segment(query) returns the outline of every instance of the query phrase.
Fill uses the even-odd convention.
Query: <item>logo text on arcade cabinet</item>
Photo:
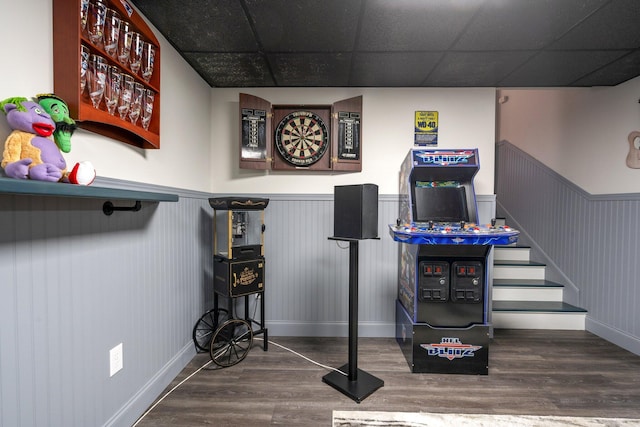
[[[451,360],[469,357],[474,357],[476,351],[482,348],[482,346],[466,344],[463,344],[459,338],[453,337],[442,337],[440,343],[424,344],[420,344],[420,347],[424,348],[428,353],[429,356],[433,356],[445,358]]]
[[[415,153],[415,164],[448,166],[462,164],[466,165],[468,164],[472,165],[475,164],[474,159],[475,152],[466,150],[462,151],[451,150],[449,151],[420,151]]]

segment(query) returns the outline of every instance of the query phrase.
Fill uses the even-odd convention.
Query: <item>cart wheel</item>
[[[205,352],[209,351],[211,339],[214,333],[218,328],[218,326],[224,323],[228,318],[228,310],[219,308],[209,310],[203,314],[194,327],[192,335],[194,343],[198,352]]]
[[[253,332],[248,322],[240,319],[230,319],[225,322],[216,330],[211,341],[210,348],[210,357],[216,364],[222,367],[228,367],[237,364],[245,358],[252,345]]]

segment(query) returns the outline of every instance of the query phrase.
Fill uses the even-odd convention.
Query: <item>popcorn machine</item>
[[[210,206],[214,209],[213,226],[213,250],[214,272],[213,286],[214,294],[214,307],[203,315],[194,327],[193,337],[197,350],[209,351],[212,360],[217,364],[224,367],[233,365],[243,360],[252,344],[253,335],[263,334],[263,351],[268,349],[268,333],[264,321],[264,270],[265,266],[264,249],[264,212],[270,199],[237,197],[209,198]],[[236,298],[244,298],[243,318],[235,318],[234,313]],[[250,311],[250,295],[255,295],[256,306],[259,300],[259,319],[254,318]],[[220,297],[226,299],[227,305],[226,309],[220,306]]]

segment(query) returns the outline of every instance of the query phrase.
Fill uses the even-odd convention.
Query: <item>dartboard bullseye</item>
[[[296,111],[286,115],[277,126],[275,134],[276,138],[276,148],[284,160],[293,165],[298,166],[309,166],[320,160],[327,150],[328,146],[328,133],[327,128],[323,120],[315,113],[308,111]]]

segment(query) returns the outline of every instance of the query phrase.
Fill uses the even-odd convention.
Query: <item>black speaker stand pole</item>
[[[384,381],[362,370],[357,368],[358,315],[358,259],[359,241],[355,239],[347,239],[331,237],[328,239],[349,241],[349,326],[348,363],[339,368],[339,371],[333,371],[323,377],[323,381],[357,402],[359,403],[378,389],[384,385]]]

